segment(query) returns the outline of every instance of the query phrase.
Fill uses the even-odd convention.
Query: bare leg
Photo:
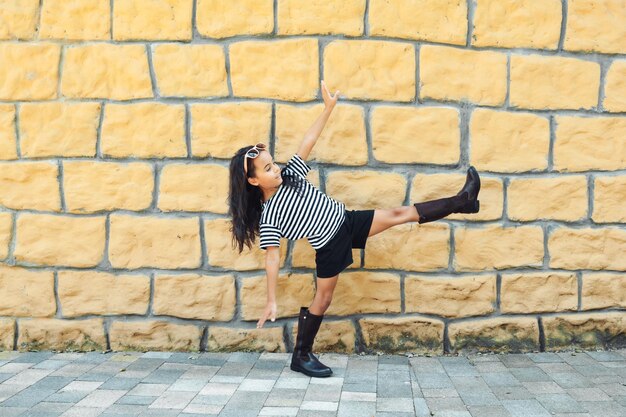
[[[419,214],[415,206],[403,206],[391,209],[376,209],[374,212],[374,216],[368,236],[369,237],[379,233],[393,226],[410,222],[417,222],[419,219]]]
[[[315,296],[313,301],[309,309],[310,312],[316,315],[323,315],[328,308],[331,302],[333,293],[338,279],[338,275],[330,278],[317,278],[317,288]]]

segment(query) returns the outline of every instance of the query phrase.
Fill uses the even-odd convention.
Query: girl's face
[[[254,177],[249,177],[248,180],[250,184],[261,187],[263,189],[270,189],[278,187],[283,181],[280,170],[280,167],[277,165],[268,151],[265,150],[260,152],[259,156],[253,159],[254,169]]]

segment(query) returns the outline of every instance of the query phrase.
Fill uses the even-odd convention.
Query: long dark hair
[[[260,219],[262,211],[263,195],[260,188],[249,183],[244,172],[244,155],[253,146],[247,146],[238,150],[231,159],[229,171],[229,214],[232,220],[232,224],[230,230],[232,234],[232,248],[238,248],[239,253],[243,252],[244,245],[251,249],[259,230]],[[283,179],[281,186],[293,187],[301,196],[304,181],[301,177],[294,175],[283,167],[280,172]],[[253,177],[255,173],[255,167],[252,159],[246,158],[248,177]]]

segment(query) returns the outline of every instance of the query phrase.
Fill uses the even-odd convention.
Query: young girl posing
[[[347,210],[344,204],[329,197],[305,179],[311,168],[305,162],[337,102],[339,91],[331,96],[323,80],[321,84],[325,109],[307,132],[298,150],[281,170],[274,161],[267,147],[261,143],[239,149],[230,161],[229,214],[232,218],[233,242],[242,253],[244,245],[251,249],[259,233],[261,249],[266,250],[267,294],[267,305],[256,327],[261,328],[267,319],[275,320],[277,308],[275,294],[280,261],[279,248],[281,237],[294,240],[306,237],[316,252],[316,293],[311,306],[300,308],[296,343],[291,362],[291,369],[313,377],[326,377],[332,375],[332,370],[320,362],[312,352],[312,346],[325,312],[330,304],[339,273],[353,263],[352,248],[365,248],[367,238],[396,225],[412,222],[425,223],[440,219],[452,213],[475,213],[479,211],[478,195],[480,188],[479,175],[472,165],[467,171],[466,183],[457,195],[390,209]]]

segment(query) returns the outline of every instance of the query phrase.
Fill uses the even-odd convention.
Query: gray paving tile
[[[0,402],[0,407],[32,407],[38,403],[42,401],[56,392],[56,389],[41,389],[29,387],[14,395],[10,398],[1,403]]]
[[[551,394],[537,394],[536,398],[541,404],[545,409],[552,413],[557,413],[555,412],[564,413],[568,412],[571,413],[579,412],[581,409],[580,404],[576,401],[569,395],[566,393],[553,393]]]
[[[603,362],[604,361],[626,361],[626,357],[623,356],[616,352],[608,351],[598,351],[596,352],[590,351],[586,352],[590,357],[597,361]]]
[[[591,387],[592,383],[585,377],[577,373],[571,372],[555,372],[550,374],[550,378],[553,380],[563,388],[582,388]]]
[[[511,415],[507,409],[501,405],[493,405],[489,406],[469,406],[469,411],[472,417],[510,417]]]
[[[130,390],[140,383],[141,383],[141,379],[135,378],[127,378],[113,377],[102,383],[100,387],[102,389],[119,389]]]
[[[115,404],[138,405],[149,405],[154,402],[157,397],[151,396],[129,395],[124,395],[117,400]]]
[[[28,407],[4,407],[0,405],[0,410],[2,413],[2,417],[15,417],[21,415],[29,409]]]
[[[39,363],[54,356],[54,352],[42,351],[40,352],[26,352],[22,353],[18,356],[10,361],[14,363],[35,363],[33,364]]]
[[[592,417],[621,417],[626,416],[626,408],[622,406],[616,402],[612,401],[592,402],[585,402],[581,401],[579,403],[583,409],[587,411]]]
[[[526,356],[536,363],[547,363],[564,362],[560,356],[553,352],[540,352],[536,353],[526,353]]]
[[[551,417],[551,414],[535,399],[530,399],[526,400],[503,400],[502,405],[508,410],[512,417]]]
[[[371,402],[351,401],[340,401],[338,405],[337,413],[337,417],[347,417],[370,416],[376,414],[376,403]]]
[[[46,389],[53,389],[58,390],[64,387],[73,381],[73,378],[68,377],[64,377],[46,376],[32,385],[33,388]]]
[[[510,368],[510,372],[521,382],[540,381],[551,381],[551,377],[541,369],[537,367],[516,367]]]

